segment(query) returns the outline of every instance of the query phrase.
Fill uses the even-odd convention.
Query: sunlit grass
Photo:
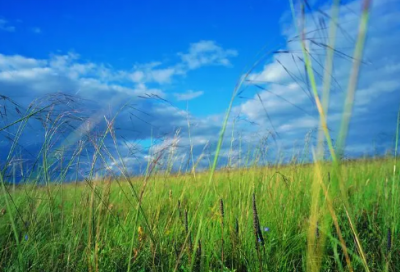
[[[4,168],[0,173],[1,190],[0,207],[0,269],[8,271],[278,271],[397,271],[400,264],[400,242],[396,238],[400,222],[398,218],[399,176],[396,170],[400,115],[398,116],[394,156],[346,161],[343,156],[354,100],[366,33],[370,1],[365,0],[351,69],[338,142],[334,146],[327,120],[332,75],[339,0],[333,3],[322,86],[318,86],[311,56],[305,36],[305,2],[300,5],[300,14],[296,15],[294,3],[290,0],[294,23],[299,18],[301,23],[297,30],[307,78],[320,120],[316,150],[312,149],[312,163],[298,163],[295,159],[283,166],[279,158],[269,167],[260,166],[261,151],[265,146],[250,147],[243,158],[241,137],[239,141],[239,157],[233,159],[236,118],[233,122],[227,169],[218,169],[225,133],[229,125],[231,112],[237,95],[248,82],[248,76],[263,62],[262,57],[241,77],[233,91],[222,125],[213,159],[209,168],[200,173],[196,168],[205,153],[194,159],[190,119],[187,120],[191,167],[189,171],[173,173],[174,159],[179,131],[175,133],[173,144],[153,153],[149,150],[149,158],[143,177],[131,177],[119,149],[119,140],[116,135],[115,120],[126,104],[109,119],[104,116],[106,130],[95,137],[87,133],[86,142],[78,142],[71,156],[63,161],[64,145],[53,147],[67,115],[55,111],[56,104],[28,108],[26,113],[0,130],[17,127]],[[25,184],[19,185],[13,190],[5,176],[17,145],[28,121],[38,115],[46,130],[43,145],[37,157],[37,167],[29,173]],[[79,165],[82,152],[89,154],[86,180],[74,183],[64,183],[72,165]],[[106,170],[117,169],[119,175],[95,177],[100,164]],[[325,140],[329,150],[330,160],[324,160],[323,152]],[[261,96],[257,94],[268,118],[268,113]],[[165,170],[158,164],[163,159],[167,160]],[[234,160],[238,160],[241,167],[233,168]],[[273,128],[269,135],[274,138],[277,133]],[[308,152],[310,143],[306,141],[305,148]]]
[[[138,216],[136,204],[128,197],[132,189],[126,181],[117,182],[104,179],[90,183],[56,184],[39,187],[32,185],[19,186],[11,196],[15,205],[0,218],[1,242],[2,246],[0,266],[8,271],[18,270],[18,254],[22,255],[21,266],[32,271],[83,271],[125,271],[130,263],[132,271],[149,270],[159,271],[188,270],[214,271],[221,268],[222,251],[224,255],[223,267],[233,270],[259,271],[260,266],[265,270],[280,271],[305,270],[309,249],[307,245],[307,234],[310,230],[310,207],[313,197],[314,166],[290,165],[285,167],[257,168],[244,169],[231,172],[217,172],[214,178],[218,195],[212,192],[205,195],[201,193],[209,187],[207,173],[197,175],[195,180],[191,174],[174,177],[155,175],[148,179],[148,188],[143,195],[142,208],[147,217]],[[343,169],[343,174],[346,178],[345,187],[349,195],[348,201],[355,215],[353,222],[358,229],[359,241],[363,247],[368,265],[371,269],[382,269],[388,255],[386,228],[389,223],[398,229],[400,221],[396,217],[392,222],[386,211],[391,210],[390,197],[393,186],[397,189],[398,176],[393,177],[393,158],[350,162]],[[348,269],[339,238],[331,220],[332,228],[318,224],[313,225],[316,243],[325,235],[324,254],[319,255],[320,271],[337,270],[341,267]],[[344,207],[338,199],[330,199],[328,205],[330,213],[334,213],[349,254],[354,272],[364,268]],[[252,193],[256,196],[259,221],[265,245],[255,244],[252,205]],[[317,170],[325,185],[324,192],[330,185],[328,179],[331,166],[323,163]],[[18,247],[7,214],[12,214],[19,243]],[[393,253],[389,270],[394,271],[400,260]],[[142,186],[141,178],[130,180],[136,191],[140,191]],[[400,243],[394,238],[389,252],[397,252],[400,248]],[[224,222],[221,230],[221,198],[224,206]],[[185,226],[185,210],[192,229]],[[3,196],[0,207],[6,207]],[[201,242],[201,254],[197,249]],[[133,232],[135,238],[131,241]]]

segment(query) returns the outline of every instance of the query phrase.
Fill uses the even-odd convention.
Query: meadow
[[[334,195],[335,174],[331,174],[332,164],[316,165],[289,164],[284,166],[254,167],[232,170],[221,170],[216,173],[213,184],[209,183],[207,173],[173,175],[156,173],[147,179],[139,178],[112,180],[106,178],[90,182],[63,184],[51,184],[44,186],[26,184],[9,189],[12,209],[2,208],[0,220],[0,266],[2,271],[311,271],[396,271],[400,264],[400,243],[396,235],[400,222],[398,213],[399,175],[395,171],[396,163],[393,158],[381,158],[372,160],[359,160],[346,163],[339,170],[344,181],[342,187],[349,203],[344,204],[341,194]],[[319,195],[315,196],[315,186],[316,172],[320,177]],[[0,207],[7,207],[2,195]]]
[[[353,57],[347,56],[352,62],[338,137],[333,141],[327,118],[334,57],[335,32],[338,27],[334,20],[338,15],[338,1],[334,1],[327,44],[323,44],[326,59],[322,73],[318,74],[312,64],[315,60],[308,50],[309,41],[302,28],[294,41],[298,42],[301,59],[310,96],[318,112],[319,124],[317,141],[305,142],[307,154],[301,154],[308,159],[277,160],[273,163],[261,163],[267,146],[250,147],[243,159],[247,163],[237,164],[238,157],[230,157],[226,168],[218,161],[234,100],[242,91],[248,77],[267,56],[262,56],[240,79],[234,90],[221,130],[213,157],[204,171],[197,171],[192,148],[187,156],[192,159],[192,168],[173,170],[174,144],[163,149],[160,155],[152,154],[141,176],[129,175],[118,149],[119,141],[114,123],[116,116],[105,117],[105,131],[84,134],[77,130],[89,118],[77,117],[78,109],[62,108],[75,98],[59,95],[50,96],[50,105],[39,100],[29,106],[23,115],[15,102],[5,96],[0,98],[16,109],[19,117],[0,128],[9,141],[9,153],[1,164],[0,179],[0,271],[244,271],[398,271],[400,266],[400,243],[398,235],[400,225],[399,202],[400,197],[397,153],[400,113],[397,121],[394,152],[381,157],[368,157],[346,160],[345,151],[367,28],[370,1],[364,0],[360,22]],[[22,170],[23,182],[16,182],[15,165],[21,162],[20,142],[32,119],[43,124],[45,130],[43,143],[31,168]],[[79,171],[81,155],[86,152],[85,178],[73,178],[75,171]],[[111,175],[95,169],[111,169],[111,164],[117,168],[119,174]],[[292,0],[291,3],[293,21],[297,20]],[[305,20],[304,3],[299,18]],[[63,144],[73,147],[67,153],[63,148]],[[236,150],[231,143],[231,150],[243,154],[242,150]],[[188,130],[190,139],[190,124],[188,120]],[[74,140],[66,144],[66,138]]]

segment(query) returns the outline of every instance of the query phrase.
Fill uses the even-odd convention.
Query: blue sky
[[[177,61],[177,53],[186,51],[190,44],[204,40],[213,41],[225,48],[232,48],[240,53],[238,58],[231,59],[235,63],[228,69],[198,69],[186,77],[175,81],[167,88],[199,91],[207,90],[203,99],[209,101],[211,97],[228,102],[231,90],[244,68],[255,60],[256,53],[267,43],[276,44],[284,42],[280,35],[279,18],[287,7],[278,1],[273,1],[267,5],[260,1],[222,1],[217,4],[213,1],[176,1],[169,3],[162,1],[96,1],[95,5],[90,1],[47,1],[39,5],[33,1],[18,2],[2,2],[0,6],[4,17],[17,31],[2,34],[8,42],[0,44],[0,51],[4,54],[16,54],[39,59],[48,58],[50,54],[66,54],[72,51],[80,55],[82,61],[106,64],[117,70],[130,70],[134,64],[143,64],[153,62],[161,62],[167,66]],[[219,112],[221,104],[208,103],[207,109],[196,107],[202,103],[191,104],[192,111],[201,115]]]
[[[112,114],[127,100],[134,106],[132,111],[124,111],[116,120],[117,134],[130,144],[139,144],[141,152],[138,157],[130,157],[125,143],[120,146],[125,160],[131,164],[146,160],[151,137],[157,138],[157,149],[177,141],[181,147],[176,156],[184,160],[190,145],[187,129],[187,118],[191,123],[191,142],[197,157],[201,154],[206,144],[214,145],[235,84],[248,68],[262,55],[267,56],[249,76],[250,81],[235,102],[226,135],[231,135],[235,117],[238,121],[234,127],[235,145],[241,135],[243,141],[253,144],[273,130],[280,135],[270,146],[288,153],[303,149],[305,136],[319,125],[315,105],[308,99],[299,43],[291,40],[296,34],[291,17],[288,1],[267,1],[40,1],[0,1],[0,82],[0,93],[25,107],[34,99],[58,92],[76,96],[82,99],[79,105],[87,116]],[[400,96],[400,83],[397,79],[400,72],[400,54],[397,49],[400,44],[400,8],[395,0],[373,1],[364,59],[348,141],[348,153],[354,155],[373,152],[375,148],[381,153],[392,147]],[[337,53],[335,60],[329,116],[329,124],[334,140],[337,133],[351,62]],[[343,1],[340,11],[336,48],[347,55],[352,55],[360,16],[361,1]],[[328,35],[322,25],[329,25],[330,1],[309,1],[311,7],[306,16],[306,29],[310,32],[308,39],[323,43]],[[43,143],[43,128],[38,124],[31,124],[31,132],[21,136],[20,144],[33,152]],[[323,74],[324,51],[316,43],[309,44],[317,74]],[[11,145],[5,138],[0,145],[3,154],[7,154]],[[102,129],[105,121],[99,119],[91,129]],[[2,121],[5,125],[19,114],[9,114]],[[222,148],[226,157],[229,152],[229,139]],[[278,50],[285,50],[291,53],[270,54]],[[12,107],[11,103],[4,100],[2,105]],[[15,133],[11,127],[5,136]],[[265,90],[254,87],[255,82]],[[151,99],[142,99],[146,96],[153,95]],[[317,78],[319,90],[322,82]],[[180,135],[174,140],[177,129]]]

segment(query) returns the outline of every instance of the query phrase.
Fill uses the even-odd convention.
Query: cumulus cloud
[[[248,76],[248,80],[253,82],[268,83],[278,83],[285,80],[289,79],[289,76],[283,65],[279,63],[281,61],[275,57],[275,61],[271,63],[266,64],[261,72],[255,73],[253,73]]]
[[[215,41],[211,41],[202,41],[195,43],[191,44],[188,53],[179,53],[180,58],[181,56],[182,63],[188,67],[188,69],[196,69],[202,66],[211,65],[231,66],[230,58],[238,56],[238,51],[231,49],[223,49],[221,46],[217,45]]]
[[[188,52],[184,53],[177,53],[181,60],[173,65],[163,67],[162,62],[152,62],[144,64],[134,65],[134,71],[125,75],[135,83],[156,83],[161,84],[170,83],[174,76],[186,75],[188,71],[200,68],[206,66],[214,66],[214,65],[227,67],[232,65],[230,59],[237,56],[237,51],[232,49],[225,49],[218,45],[213,41],[207,40],[209,41],[201,41],[190,45]]]
[[[124,105],[123,109],[113,121],[119,142],[117,144],[127,163],[135,162],[140,164],[146,161],[147,145],[142,145],[133,155],[131,145],[136,142],[146,141],[150,138],[157,139],[167,139],[177,131],[187,127],[188,117],[192,127],[194,151],[202,150],[206,138],[211,138],[218,133],[219,128],[215,123],[210,124],[194,117],[187,112],[177,108],[167,101],[168,95],[163,89],[164,85],[170,83],[174,76],[185,75],[190,70],[187,65],[180,62],[166,67],[161,61],[135,65],[131,70],[117,70],[106,64],[96,63],[84,60],[79,54],[72,52],[65,54],[53,54],[43,59],[35,59],[20,55],[6,55],[0,54],[0,72],[1,106],[5,107],[1,114],[1,122],[5,125],[9,124],[13,119],[20,118],[28,105],[38,97],[41,105],[57,101],[54,114],[67,110],[61,116],[75,115],[73,119],[66,121],[65,126],[69,125],[69,132],[57,139],[65,138],[63,147],[75,148],[85,135],[91,134],[96,135],[106,128],[107,123]],[[21,154],[34,154],[39,151],[42,143],[45,128],[39,119],[33,119],[30,125],[20,139],[21,147],[25,150]],[[1,132],[5,137],[0,142],[1,154],[7,154],[10,145],[6,143],[8,135],[13,133],[10,129]],[[186,130],[180,134],[184,140],[180,142],[182,151],[175,153],[183,158],[188,145]],[[189,100],[203,93],[190,91],[182,94],[173,93],[175,97]],[[79,106],[70,104],[70,100],[79,101]],[[214,65],[214,59],[202,65]],[[108,138],[106,144],[111,146],[115,144]],[[68,96],[57,98],[56,93]],[[13,101],[17,102],[18,106],[14,109]],[[116,163],[111,160],[110,165]],[[216,63],[221,61],[215,58]]]
[[[174,66],[163,68],[159,68],[163,64],[160,62],[153,62],[151,63],[143,64],[134,66],[134,71],[126,75],[131,80],[136,83],[156,83],[160,84],[171,83],[172,77],[180,74],[178,70]]]
[[[296,114],[302,114],[309,111],[309,115],[316,112],[312,110],[313,105],[308,96],[303,93],[299,84],[292,82],[293,83],[284,84],[272,83],[264,90],[260,90],[260,92],[247,101],[234,108],[234,112],[239,112],[247,117],[250,121],[258,121],[260,122],[265,119],[266,112],[273,115],[281,114],[290,111],[296,111]],[[306,106],[308,107],[300,107],[302,106]]]

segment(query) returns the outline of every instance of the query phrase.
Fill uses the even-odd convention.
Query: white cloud
[[[0,55],[0,83],[3,87],[3,94],[8,95],[12,97],[17,94],[27,100],[32,100],[38,96],[49,93],[60,92],[71,94],[73,95],[78,94],[82,97],[88,99],[94,99],[101,104],[107,105],[111,101],[109,97],[133,97],[148,92],[163,96],[162,90],[149,89],[145,86],[139,84],[134,87],[127,87],[120,84],[113,83],[113,79],[118,78],[118,72],[113,71],[105,67],[101,64],[96,64],[88,62],[85,63],[81,62],[77,54],[70,53],[66,55],[53,55],[48,59],[39,60],[16,55],[12,56]]]
[[[176,70],[172,67],[168,67],[170,68],[160,69],[153,69],[149,68],[145,70],[136,70],[126,76],[131,80],[136,83],[150,83],[152,82],[160,84],[170,83],[172,79],[173,76],[176,75]]]
[[[16,70],[4,71],[0,72],[0,79],[5,81],[12,82],[17,82],[21,80],[25,81],[26,80],[40,80],[47,76],[51,76],[52,72],[50,68],[46,67],[33,67],[35,68],[25,69]]]
[[[166,69],[161,69],[152,71],[151,75],[154,81],[158,83],[166,83],[170,82],[172,75],[176,74],[175,73],[175,69],[173,68],[168,68]]]
[[[196,91],[190,90],[184,93],[174,93],[174,95],[178,101],[187,100],[191,100],[196,98],[204,94],[204,92],[202,91]]]
[[[310,106],[310,101],[305,93],[301,89],[299,85],[295,83],[279,84],[274,83],[267,86],[265,91],[260,91],[249,100],[232,109],[234,113],[240,113],[250,120],[262,124],[268,121],[266,115],[267,113],[272,119],[279,116],[279,114],[290,111],[290,112],[295,111],[298,115],[303,113],[300,109],[308,110],[304,105]],[[301,105],[299,110],[293,105]]]
[[[264,66],[262,71],[258,73],[251,73],[247,79],[253,82],[266,83],[277,83],[285,81],[286,81],[291,78],[290,77],[287,72],[283,66],[284,64],[282,63],[292,62],[292,61],[289,55],[283,55],[285,56],[274,57],[274,61],[271,63],[269,63]],[[281,59],[283,58],[284,60]]]
[[[147,64],[135,65],[134,70],[130,73],[124,75],[131,80],[136,83],[149,83],[154,82],[160,84],[170,83],[173,76],[179,74],[175,67],[159,68],[163,64],[160,62],[152,62]]]
[[[47,64],[45,60],[39,60],[31,58],[24,57],[19,55],[8,56],[6,55],[0,54],[0,70],[3,71],[12,70],[27,69],[37,67],[41,67]]]
[[[54,68],[61,70],[64,69],[74,63],[79,59],[79,55],[75,53],[71,52],[70,52],[66,55],[52,55],[49,62],[49,65]]]
[[[212,65],[231,66],[230,58],[238,56],[237,50],[228,49],[226,50],[221,47],[214,42],[216,41],[201,41],[196,43],[191,44],[188,53],[179,53],[178,55],[181,57],[182,63],[188,67],[188,69],[195,69],[201,67],[201,66]]]
[[[132,81],[136,83],[142,82],[144,80],[145,76],[144,72],[142,71],[136,71],[132,72],[129,76]]]
[[[277,129],[279,133],[295,132],[296,133],[300,129],[304,129],[309,130],[315,128],[317,128],[319,122],[318,118],[309,116],[305,116],[298,118],[284,124],[280,125]]]
[[[15,32],[16,28],[14,26],[10,25],[8,21],[4,19],[0,19],[0,30],[8,32]]]
[[[174,76],[185,75],[190,70],[197,69],[206,66],[215,65],[224,66],[226,67],[231,65],[230,58],[237,56],[237,51],[231,49],[225,50],[213,41],[199,41],[201,42],[191,44],[187,53],[177,53],[180,57],[180,61],[173,65],[163,67],[163,63],[159,62],[152,62],[144,64],[135,65],[132,72],[128,73],[123,73],[125,77],[136,83],[154,83],[163,84],[170,83]]]
[[[165,98],[166,96],[166,95],[162,90],[155,88],[146,88],[148,87],[144,84],[140,83],[139,85],[138,83],[132,93],[138,96],[153,95],[157,95],[158,97]]]
[[[0,55],[0,83],[7,84],[8,89],[14,88],[19,90],[19,94],[24,96],[26,101],[39,95],[54,92],[63,92],[71,94],[78,94],[84,98],[101,100],[107,103],[109,99],[117,94],[130,97],[138,96],[155,99],[166,98],[166,94],[159,88],[149,88],[147,84],[154,83],[161,85],[171,82],[174,76],[186,74],[189,68],[181,62],[165,68],[161,62],[150,62],[146,64],[135,65],[132,70],[117,70],[107,65],[85,61],[77,54],[73,52],[64,55],[53,54],[47,59],[35,59],[17,55]],[[203,42],[191,45],[191,53],[212,52],[227,56],[231,55],[228,49],[227,53],[213,42]],[[179,99],[189,100],[199,96],[204,92],[190,92],[176,96]],[[212,59],[205,61],[202,65],[221,63],[226,64],[222,57],[212,57]],[[12,96],[16,92],[11,92]]]
[[[391,79],[393,80],[380,81],[372,82],[367,88],[363,89],[359,89],[356,95],[357,106],[359,106],[359,107],[368,105],[373,102],[381,96],[390,95],[391,92],[400,91],[400,84],[399,80],[395,79]],[[400,69],[397,71],[400,72]]]

